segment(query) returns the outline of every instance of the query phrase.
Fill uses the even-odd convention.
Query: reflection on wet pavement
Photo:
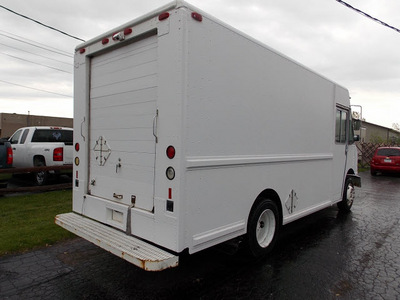
[[[174,299],[178,296],[190,299],[395,299],[400,296],[400,228],[400,176],[384,176],[372,177],[367,173],[362,173],[363,188],[357,190],[356,199],[351,214],[341,214],[334,206],[283,227],[278,243],[269,257],[259,260],[249,259],[240,252],[239,241],[227,243],[181,259],[179,268],[153,273],[145,272],[81,239],[74,239],[52,247],[14,256],[0,257],[0,298],[13,299]]]

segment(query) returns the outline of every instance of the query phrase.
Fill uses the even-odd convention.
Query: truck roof
[[[197,8],[195,8],[189,4],[185,2],[180,0],[176,0],[163,6],[148,13],[121,25],[106,32],[102,33],[98,36],[91,39],[81,44],[77,45],[75,50],[77,51],[82,48],[88,46],[97,42],[101,41],[104,36],[108,36],[112,35],[116,32],[121,31],[128,27],[132,27],[145,21],[155,17],[166,11],[179,8],[184,7],[197,10]]]
[[[150,19],[154,18],[158,16],[162,13],[173,9],[186,8],[197,13],[201,14],[201,16],[211,20],[216,23],[236,33],[258,45],[267,49],[282,57],[323,78],[346,90],[346,88],[323,75],[315,71],[284,54],[276,50],[254,38],[243,32],[229,25],[214,17],[200,9],[182,0],[176,0],[163,6],[148,13],[121,25],[97,36],[85,42],[78,45],[74,50],[79,53],[79,49],[85,48],[91,45],[96,43],[101,42],[104,37],[113,36],[117,32],[123,31],[125,28],[133,27]]]

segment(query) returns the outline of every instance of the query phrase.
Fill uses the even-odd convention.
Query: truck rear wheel
[[[271,251],[275,243],[280,224],[279,212],[275,203],[269,199],[264,199],[256,205],[252,210],[250,214],[247,227],[246,244],[247,249],[250,255],[254,257],[259,257],[265,255]]]
[[[48,175],[46,171],[40,171],[33,174],[34,176],[34,181],[35,185],[40,186],[44,185],[47,181],[47,177]],[[35,162],[35,166],[38,167],[46,166],[44,165],[46,164],[42,161],[37,161],[39,162]]]

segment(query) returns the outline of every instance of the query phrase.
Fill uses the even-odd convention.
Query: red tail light
[[[6,164],[8,165],[12,165],[13,161],[13,154],[12,149],[13,148],[9,147],[7,149],[7,155]]]
[[[166,154],[169,159],[173,159],[175,156],[175,148],[172,146],[168,146],[167,151],[166,149]]]
[[[63,148],[61,147],[59,148],[55,148],[53,152],[53,161],[63,161]]]

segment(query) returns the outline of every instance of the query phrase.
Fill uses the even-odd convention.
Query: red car
[[[385,172],[390,173],[400,173],[400,147],[381,147],[377,148],[373,157],[370,164],[370,169],[371,175],[375,176],[378,172],[385,173]]]

